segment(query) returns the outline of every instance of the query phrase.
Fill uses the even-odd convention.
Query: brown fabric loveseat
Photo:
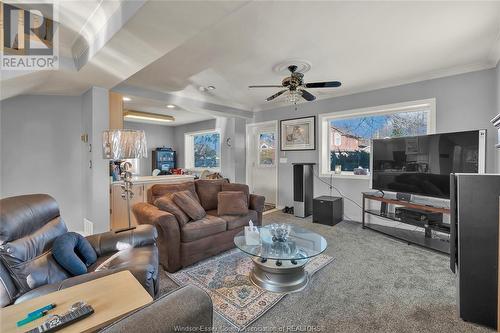
[[[152,186],[148,193],[148,203],[137,203],[132,209],[139,224],[150,224],[156,226],[158,233],[158,245],[161,265],[169,272],[173,272],[199,261],[234,247],[234,237],[251,219],[255,225],[261,225],[265,197],[249,193],[248,186],[243,184],[231,184],[224,180],[198,180],[194,182],[186,182],[178,184],[159,184]],[[165,195],[186,190],[191,192],[205,210],[207,214],[204,218],[184,224],[178,222],[174,215],[155,206],[154,202],[159,198]],[[248,214],[242,216],[232,215],[218,216],[218,194],[222,191],[237,191],[246,193],[248,197]]]

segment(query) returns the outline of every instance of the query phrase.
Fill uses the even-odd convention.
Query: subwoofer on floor
[[[293,163],[293,189],[294,211],[295,216],[304,218],[312,214],[313,194],[313,176],[314,178],[313,169],[315,163]]]

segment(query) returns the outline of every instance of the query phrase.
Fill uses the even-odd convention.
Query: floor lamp
[[[147,146],[145,132],[141,130],[117,129],[103,131],[103,158],[111,160],[122,160],[140,158],[147,158]],[[121,184],[122,192],[121,196],[127,204],[128,228],[115,231],[120,232],[136,228],[131,225],[130,199],[134,196],[132,189],[132,167],[131,163],[127,161],[123,161],[120,166],[121,172],[121,180],[124,182]]]

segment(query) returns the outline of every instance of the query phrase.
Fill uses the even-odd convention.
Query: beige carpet
[[[248,277],[253,265],[250,257],[237,249],[233,249],[172,274],[168,273],[169,277],[180,286],[191,284],[197,285],[206,291],[211,297],[214,307],[214,311],[231,324],[238,330],[242,330],[259,318],[268,311],[287,294],[270,292],[256,286],[250,281]],[[333,261],[332,257],[325,255],[320,255],[311,259],[304,269],[311,275]]]
[[[363,230],[359,222],[342,222],[333,227],[312,223],[311,218],[303,219],[279,212],[274,212],[264,216],[264,225],[276,222],[290,223],[312,230],[324,236],[329,243],[325,254],[335,258],[335,262],[314,275],[305,290],[288,295],[246,328],[243,332],[292,332],[307,331],[311,332],[368,333],[411,333],[442,333],[495,332],[490,329],[462,321],[457,314],[454,276],[449,269],[449,257],[401,242],[369,230]],[[238,330],[215,312],[214,319],[214,332],[232,332]],[[162,294],[176,288],[176,284],[164,274],[161,281]]]

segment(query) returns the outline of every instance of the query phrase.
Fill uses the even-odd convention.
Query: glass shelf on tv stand
[[[379,210],[366,208],[366,201],[371,200],[393,205],[409,207],[431,212],[436,212],[444,214],[449,214],[449,209],[446,207],[436,207],[416,203],[397,200],[395,196],[384,196],[373,193],[363,193],[363,199],[362,224],[364,229],[369,229],[404,241],[410,244],[414,244],[447,254],[450,253],[449,235],[450,231],[449,225],[443,223],[439,224],[428,224],[418,221],[403,221],[394,214],[396,213],[390,211],[383,213]],[[380,223],[370,223],[365,220],[367,215],[369,215],[381,218]],[[434,239],[433,235],[441,236]],[[385,224],[383,221],[389,221]]]

